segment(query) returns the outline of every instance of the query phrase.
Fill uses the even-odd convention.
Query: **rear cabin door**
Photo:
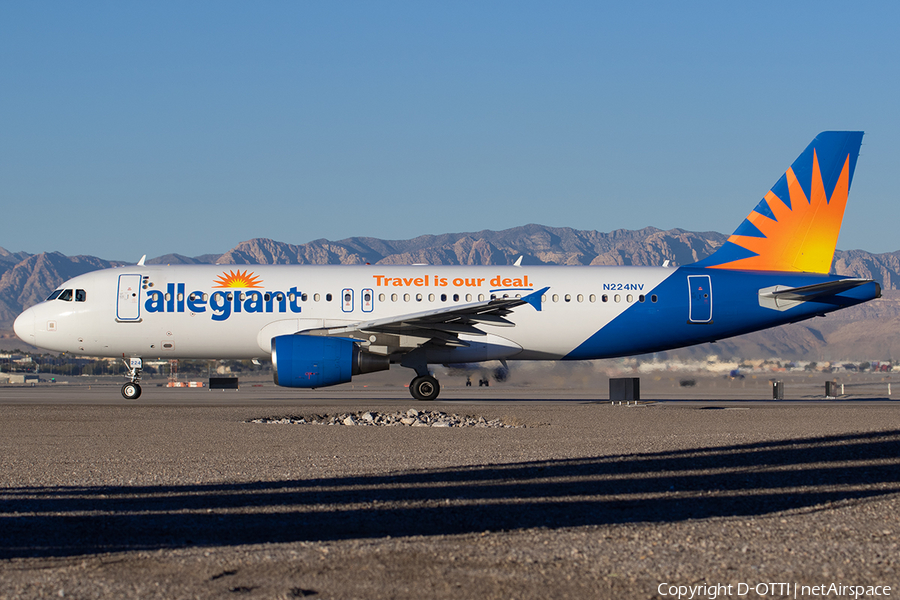
[[[688,277],[689,291],[689,323],[710,323],[712,320],[712,297],[710,275],[693,275]]]
[[[142,282],[142,276],[138,274],[136,275],[120,275],[118,281],[118,288],[117,311],[116,316],[118,321],[136,321],[140,319],[140,294]]]

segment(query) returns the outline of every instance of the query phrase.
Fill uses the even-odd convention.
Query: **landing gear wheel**
[[[409,385],[409,389],[412,396],[416,399],[422,401],[432,401],[436,399],[440,392],[440,386],[437,380],[429,375],[415,377]]]
[[[121,391],[122,395],[125,399],[134,400],[140,397],[141,393],[141,387],[139,384],[130,382],[123,385]]]

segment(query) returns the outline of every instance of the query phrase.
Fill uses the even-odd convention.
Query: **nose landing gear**
[[[127,363],[129,370],[128,377],[132,380],[123,385],[121,389],[122,396],[126,399],[130,400],[134,400],[140,397],[141,393],[141,387],[138,382],[140,381],[142,368],[142,359],[138,358],[131,358]]]
[[[136,383],[128,382],[122,386],[121,392],[124,398],[131,400],[139,398],[141,394],[141,386]]]

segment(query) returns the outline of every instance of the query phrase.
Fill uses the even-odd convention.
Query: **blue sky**
[[[895,174],[900,163],[900,43],[897,38],[900,4],[830,2],[676,3],[654,2],[216,2],[7,2],[0,5],[0,244],[10,251],[57,251],[127,260],[173,252],[188,255],[226,251],[245,239],[263,237],[293,243],[358,236],[403,239],[425,234],[507,228],[532,223],[606,231],[650,226],[731,233],[819,130],[865,129],[864,142],[838,247],[881,252],[900,250]]]

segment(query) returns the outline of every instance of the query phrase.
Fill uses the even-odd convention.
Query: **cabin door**
[[[712,302],[711,281],[709,275],[688,276],[689,294],[689,323],[710,323],[712,320]]]
[[[136,275],[120,275],[118,281],[117,320],[122,321],[137,321],[140,317],[140,294],[142,282],[142,276],[138,274]]]

